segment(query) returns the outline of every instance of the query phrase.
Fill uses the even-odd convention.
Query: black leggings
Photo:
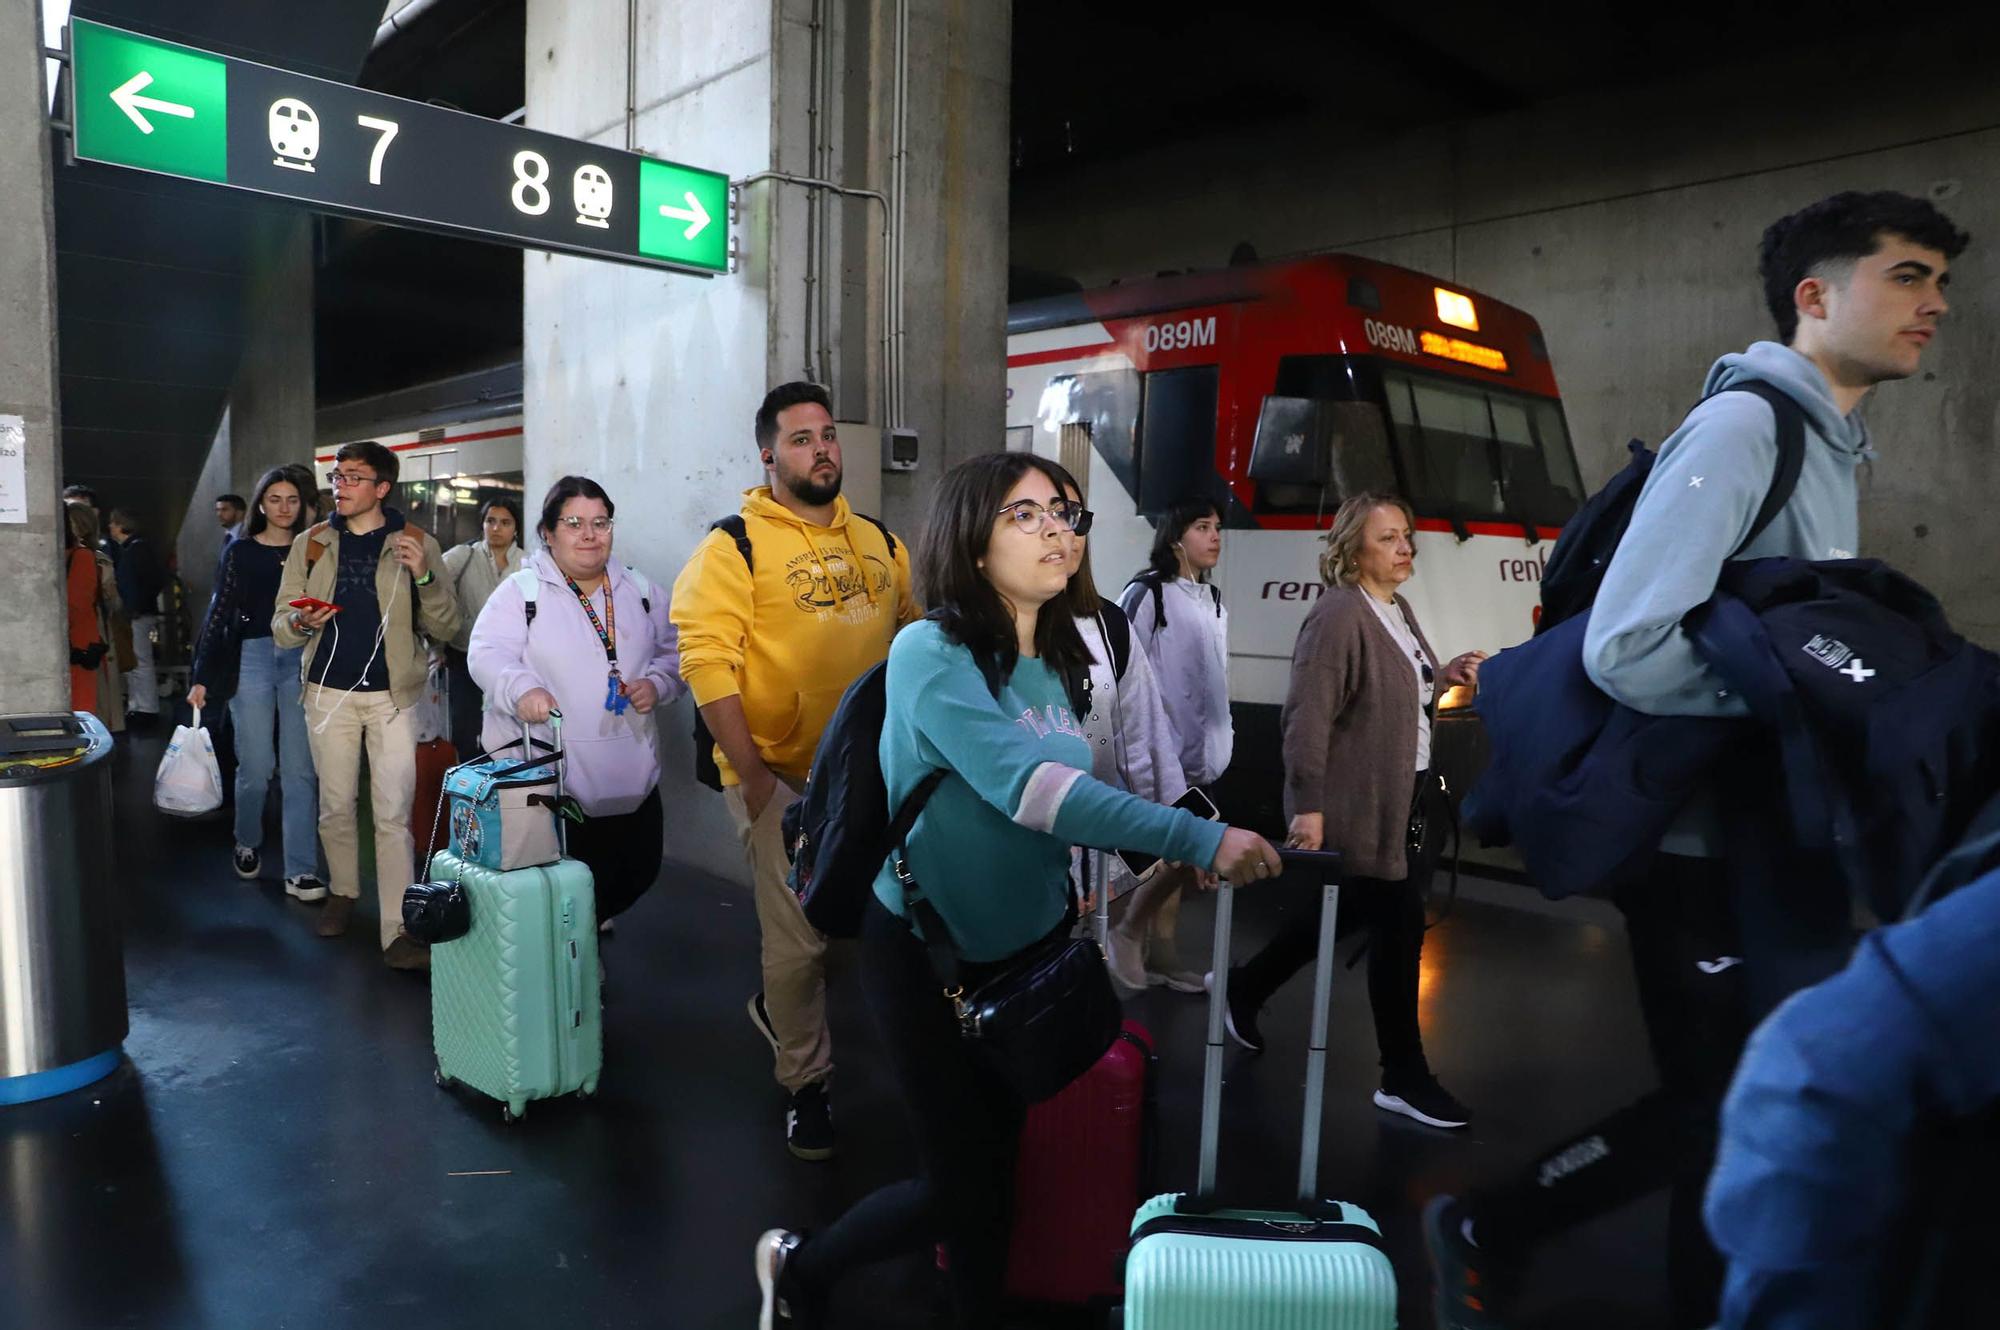
[[[660,873],[663,855],[663,809],[657,787],[635,811],[620,815],[587,817],[583,823],[570,826],[567,831],[568,854],[588,866],[593,876],[597,918],[600,923],[627,910],[653,883]]]
[[[1751,1027],[1729,874],[1723,861],[1657,854],[1645,873],[1616,893],[1623,912],[1646,1031],[1661,1087],[1591,1126],[1545,1154],[1511,1184],[1469,1197],[1478,1243],[1509,1263],[1522,1264],[1541,1240],[1662,1187],[1670,1187],[1668,1266],[1676,1327],[1708,1326],[1715,1319],[1724,1268],[1702,1225],[1701,1202],[1717,1146],[1719,1107]]]
[[[1409,856],[1409,875],[1400,882],[1361,877],[1343,879],[1336,936],[1345,937],[1361,927],[1368,928],[1368,987],[1381,1065],[1385,1072],[1417,1071],[1426,1068],[1418,1017],[1420,959],[1425,927],[1425,904],[1443,829],[1433,825],[1426,835],[1424,853]],[[1287,921],[1276,936],[1248,962],[1230,974],[1230,997],[1259,1008],[1316,956],[1322,911],[1320,893],[1314,892],[1311,909]],[[1419,773],[1418,787],[1422,789],[1427,773]]]
[[[996,1327],[1009,1246],[1015,1159],[1026,1107],[1008,1086],[970,1053],[922,947],[902,921],[871,898],[862,926],[860,972],[864,993],[911,1120],[920,1176],[877,1189],[800,1247],[787,1264],[786,1287],[815,1308],[843,1273],[856,1266],[912,1252],[927,1254],[941,1239],[949,1252],[949,1280],[960,1326],[973,1330]],[[995,967],[966,965],[965,986],[974,987]]]

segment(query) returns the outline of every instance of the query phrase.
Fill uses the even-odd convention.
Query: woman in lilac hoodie
[[[657,734],[652,713],[684,692],[666,591],[612,557],[615,505],[599,484],[586,477],[564,476],[550,488],[536,529],[542,545],[521,571],[507,577],[484,604],[468,643],[468,668],[486,698],[482,740],[487,751],[520,739],[524,729],[545,724],[553,711],[561,713],[566,791],[577,799],[587,820],[569,830],[568,852],[592,869],[600,925],[631,906],[658,876],[664,844]]]

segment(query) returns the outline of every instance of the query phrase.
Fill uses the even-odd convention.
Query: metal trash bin
[[[0,1106],[61,1094],[98,1080],[117,1068],[129,1027],[114,868],[110,734],[92,714],[0,715]]]

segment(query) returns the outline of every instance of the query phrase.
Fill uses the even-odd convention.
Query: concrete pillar
[[[197,613],[208,598],[221,544],[221,530],[214,516],[214,500],[226,491],[252,498],[258,477],[277,464],[312,462],[315,408],[313,218],[301,212],[260,215],[250,228],[242,358],[210,455],[190,497],[177,542],[180,570]]]
[[[708,281],[538,253],[525,255],[523,339],[526,485],[531,509],[554,477],[573,470],[597,477],[620,505],[618,553],[663,587],[670,584],[710,521],[739,507],[741,490],[762,481],[750,428],[768,385],[810,375],[831,384],[837,417],[879,428],[892,422],[880,356],[886,319],[881,208],[871,200],[831,200],[816,210],[813,188],[769,180],[744,187],[734,230],[741,271]],[[747,177],[774,170],[889,194],[894,123],[898,0],[773,0],[767,5],[694,7],[672,0],[639,0],[628,41],[626,7],[528,0],[527,122],[540,129],[619,147],[635,149]],[[924,490],[954,458],[1002,441],[1006,246],[1008,5],[910,0],[904,266],[905,420],[923,433],[925,460],[915,476],[880,476],[878,446],[856,428],[846,458],[849,498],[914,539]],[[691,782],[691,707],[685,701],[661,718],[669,859],[742,881],[746,869],[720,800]],[[629,96],[627,47],[637,47]]]
[[[61,468],[57,413],[52,183],[40,20],[36,0],[0,0],[0,179],[8,183],[0,192],[0,327],[0,447],[23,454],[0,460],[0,603],[0,713],[68,709],[70,701],[62,550],[67,537],[60,500]]]

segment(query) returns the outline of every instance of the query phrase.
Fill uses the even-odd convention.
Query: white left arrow
[[[152,74],[142,70],[110,94],[112,100],[144,134],[151,134],[155,127],[141,112],[146,110],[182,118],[194,118],[195,112],[191,106],[139,95],[154,82]]]
[[[693,191],[686,191],[684,196],[689,208],[681,209],[665,204],[660,205],[659,210],[661,215],[691,223],[684,232],[684,239],[693,240],[709,223],[711,218]]]

